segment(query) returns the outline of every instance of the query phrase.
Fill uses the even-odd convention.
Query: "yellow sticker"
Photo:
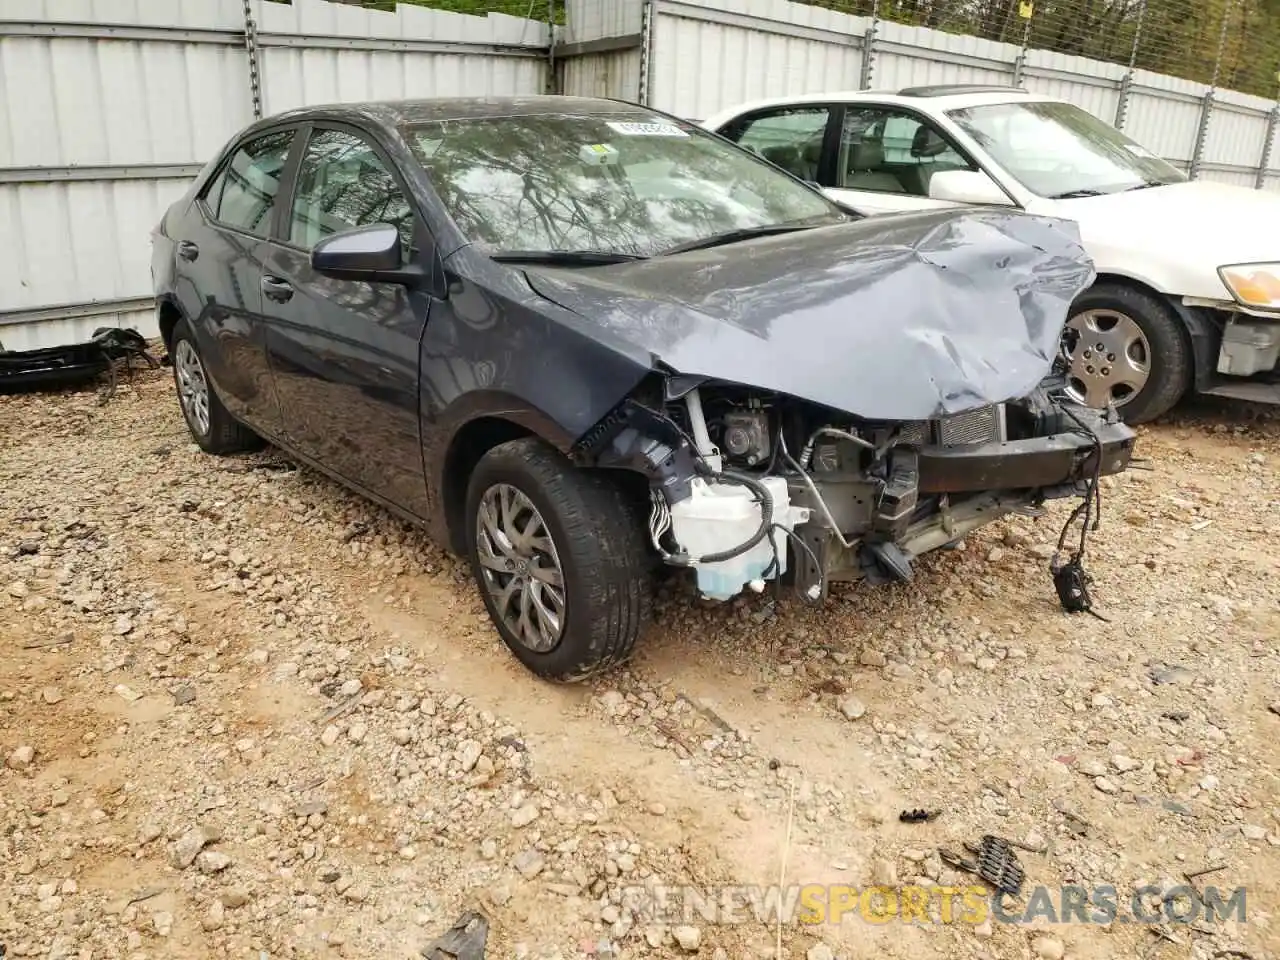
[[[1034,6],[1030,0],[1023,0],[1019,6],[1019,16],[1024,19],[1029,19],[1033,16]]]

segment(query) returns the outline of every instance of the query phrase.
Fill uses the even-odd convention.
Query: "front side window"
[[[943,170],[974,169],[973,165],[931,124],[908,112],[879,107],[856,108],[851,106],[846,113],[838,154],[836,186],[848,189],[929,197],[929,181],[934,173]]]
[[[211,185],[204,199],[215,219],[228,226],[262,237],[270,236],[272,214],[282,175],[295,132],[286,130],[270,133],[249,142],[237,149],[223,170]]]
[[[790,107],[752,115],[733,122],[724,128],[723,135],[803,180],[814,182],[818,181],[823,145],[830,114],[829,109],[824,107]]]
[[[403,133],[464,237],[502,251],[593,252],[646,256],[737,230],[779,226],[803,226],[842,222],[847,218],[833,203],[765,162],[692,125],[648,114],[609,116],[563,114],[451,120],[406,126]]]
[[[1034,101],[985,105],[950,111],[947,115],[991,155],[992,159],[1031,192],[1048,199],[1098,195],[1187,180],[1185,175],[1111,126],[1073,104]]]
[[[296,180],[289,232],[289,242],[309,250],[326,236],[356,227],[387,222],[398,228],[406,251],[413,248],[413,216],[411,208],[397,182],[368,142],[346,131],[321,129],[313,133],[302,156]]]

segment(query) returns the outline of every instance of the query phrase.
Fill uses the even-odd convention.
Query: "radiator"
[[[990,405],[941,419],[933,423],[935,443],[945,446],[955,446],[1001,442],[1004,438],[1003,405]]]

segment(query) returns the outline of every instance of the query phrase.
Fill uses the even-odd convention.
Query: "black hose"
[[[746,487],[758,496],[760,501],[761,511],[761,524],[751,538],[733,549],[684,560],[685,565],[716,563],[734,558],[750,550],[768,535],[772,526],[773,508],[772,496],[764,485],[750,476],[726,470],[715,472],[700,459],[696,463],[696,468],[699,473],[723,482],[736,483]]]

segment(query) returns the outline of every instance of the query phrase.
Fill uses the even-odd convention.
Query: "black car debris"
[[[119,370],[122,365],[131,379],[134,358],[153,368],[160,363],[147,352],[147,340],[134,329],[115,327],[95,328],[89,340],[54,346],[20,351],[8,350],[0,342],[0,393],[76,386],[98,378],[104,374],[108,375],[108,386],[100,398],[103,403],[114,394]]]
[[[910,578],[914,559],[1010,512],[1036,510],[1047,498],[1080,497],[1091,509],[1099,477],[1127,469],[1135,436],[1114,414],[1069,404],[1051,374],[1069,305],[1094,275],[1072,224],[1005,211],[941,210],[862,220],[750,153],[687,122],[629,103],[581,98],[536,97],[368,103],[305,108],[257,122],[235,137],[155,229],[153,269],[160,321],[185,418],[196,441],[209,453],[237,452],[266,440],[417,524],[470,561],[492,620],[512,652],[541,677],[578,680],[628,656],[648,617],[651,577],[661,562],[693,570],[702,595],[721,600],[783,578],[817,601],[834,580]]]

